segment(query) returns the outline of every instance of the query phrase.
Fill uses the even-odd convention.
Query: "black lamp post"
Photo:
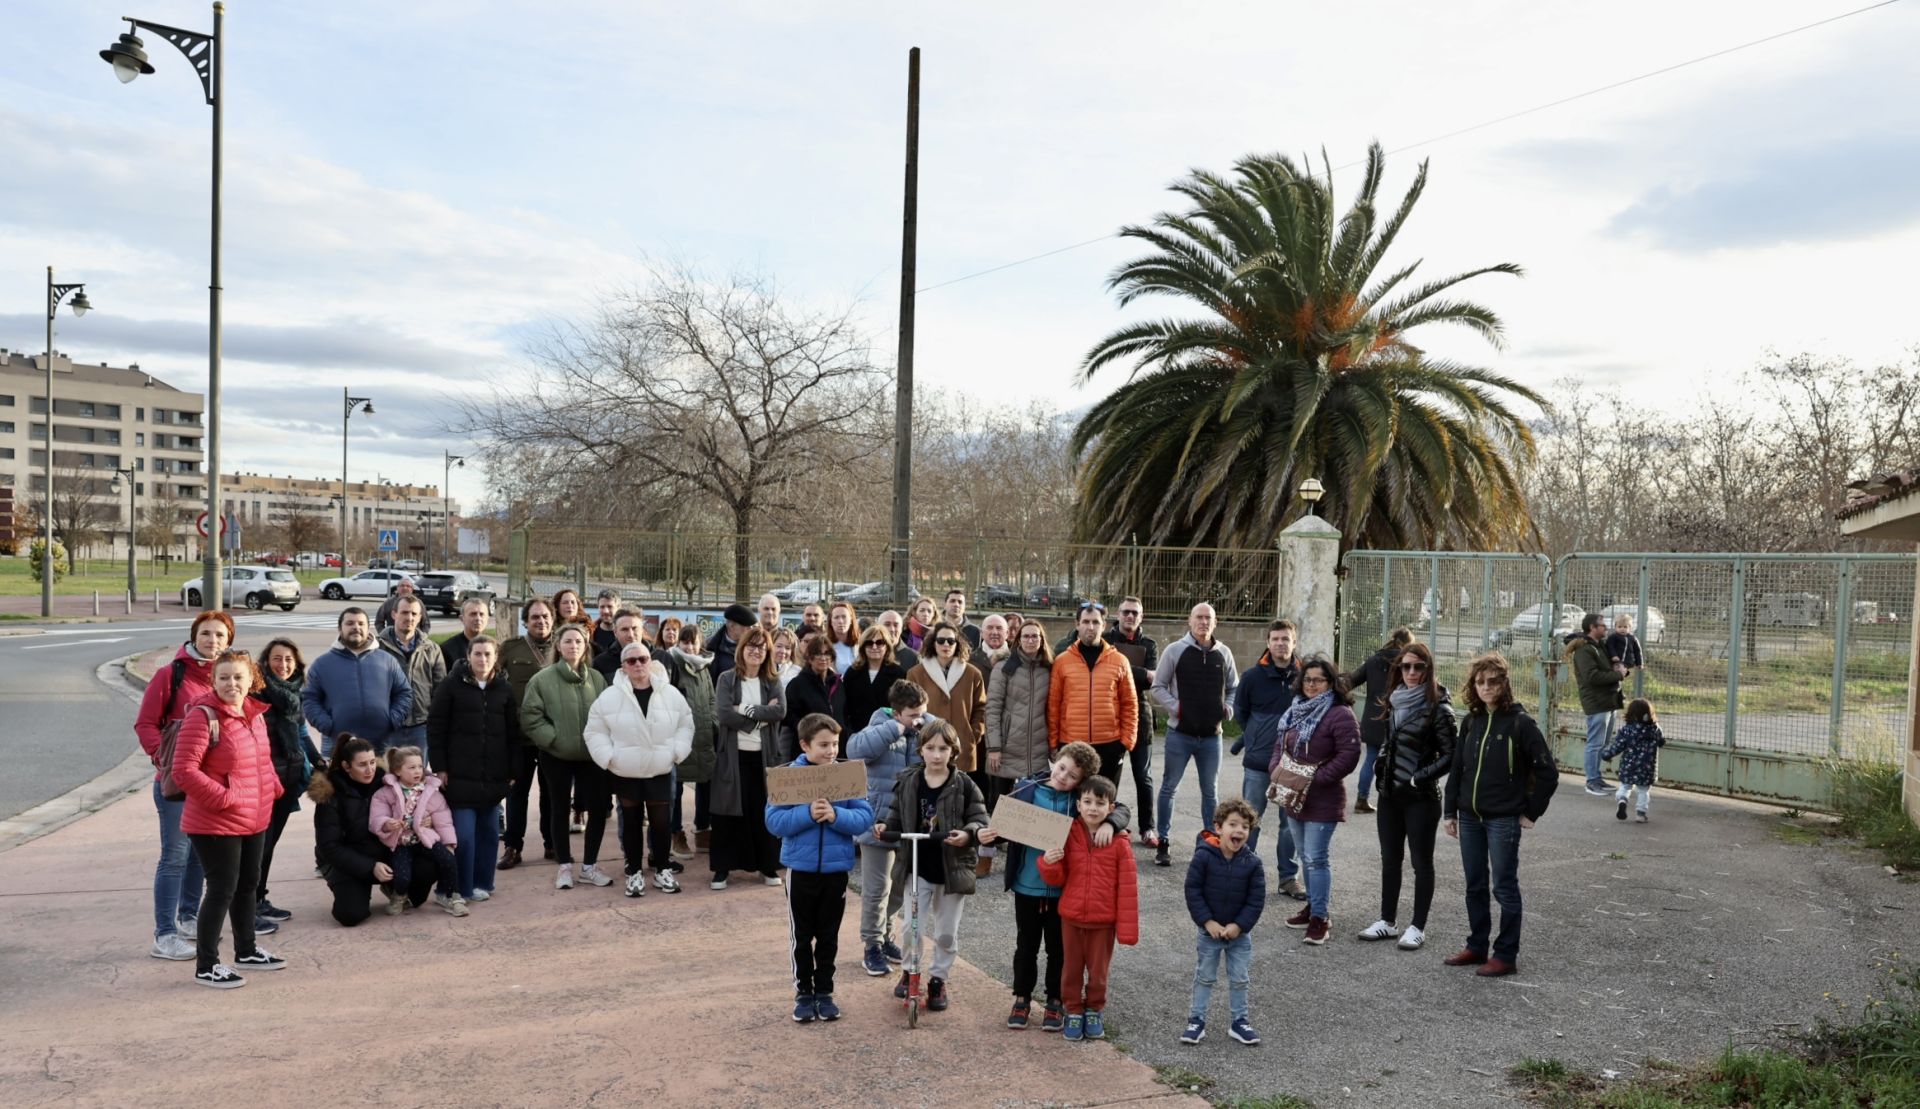
[[[208,540],[204,546],[202,573],[204,608],[209,611],[219,611],[224,603],[219,532],[224,517],[220,494],[221,358],[221,244],[223,159],[224,3],[212,4],[214,31],[209,35],[128,17],[129,30],[114,44],[98,53],[123,84],[156,71],[148,60],[143,41],[133,32],[136,28],[160,35],[181,51],[200,78],[206,102],[213,110],[211,181],[211,258],[209,316],[209,377],[207,395],[206,459]]]
[[[465,456],[453,455],[443,449],[445,460],[443,479],[443,569],[452,566],[451,551],[450,470],[456,464],[464,468]]]
[[[116,494],[120,491],[123,480],[129,499],[128,522],[128,544],[127,589],[130,600],[137,591],[135,563],[135,550],[137,519],[136,514],[135,497],[134,468],[115,469],[116,475],[110,486],[110,491]]]
[[[44,546],[41,566],[42,586],[42,617],[51,617],[54,568],[54,532],[53,477],[55,448],[54,427],[54,351],[53,346],[54,322],[58,305],[71,294],[70,308],[75,316],[82,316],[92,307],[84,291],[84,284],[55,284],[53,267],[48,266],[47,287],[45,393],[46,419],[46,463],[42,517]]]
[[[365,415],[375,415],[370,398],[352,396],[347,388],[343,388],[344,406],[342,433],[342,480],[339,513],[339,540],[343,575],[347,564],[347,521],[348,425],[357,404]]]

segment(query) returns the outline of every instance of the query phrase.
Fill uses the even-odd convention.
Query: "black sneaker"
[[[926,1006],[927,1010],[936,1012],[946,1010],[949,1005],[949,997],[947,992],[945,980],[939,977],[931,977],[928,983]]]
[[[289,911],[275,906],[269,901],[262,900],[256,904],[256,921],[267,920],[282,922],[290,919],[294,915]]]
[[[1616,819],[1622,821],[1627,820],[1627,802],[1623,799],[1618,802],[1616,813]]]
[[[1170,867],[1171,863],[1168,846],[1163,842],[1157,849],[1154,858],[1154,865],[1162,867]]]
[[[272,919],[256,917],[253,933],[257,936],[274,935],[279,929],[279,924]]]
[[[196,972],[195,979],[196,984],[218,989],[233,989],[245,986],[245,979],[226,964],[217,964],[209,970]]]
[[[792,1016],[793,1021],[800,1023],[809,1023],[817,1019],[816,1004],[816,997],[812,994],[798,994]]]
[[[842,1013],[829,994],[815,996],[815,1012],[818,1020],[828,1022],[839,1020]]]
[[[1041,1032],[1060,1033],[1064,1025],[1064,1013],[1061,1003],[1058,999],[1050,999],[1044,1003]]]
[[[880,977],[889,974],[890,968],[878,945],[873,945],[866,948],[862,961],[863,970],[870,976]]]
[[[1029,1024],[1031,1008],[1031,1002],[1029,998],[1023,997],[1015,997],[1007,1022],[1007,1028],[1019,1030],[1027,1028]]]
[[[898,999],[906,999],[908,995],[912,974],[903,970],[894,989],[894,996]]]
[[[904,959],[904,954],[901,948],[891,940],[886,940],[881,945],[882,954],[888,962],[896,965],[902,963]]]
[[[239,956],[234,959],[234,966],[242,969],[268,971],[283,969],[287,964],[285,960],[262,949],[258,949],[249,955]]]

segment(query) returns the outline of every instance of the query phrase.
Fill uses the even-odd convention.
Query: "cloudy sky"
[[[1010,402],[1041,394],[1074,409],[1120,380],[1073,385],[1078,358],[1121,319],[1102,281],[1133,250],[1111,238],[982,277],[954,279],[1144,222],[1171,201],[1164,185],[1193,167],[1224,169],[1247,152],[1327,153],[1345,190],[1369,139],[1385,143],[1395,193],[1427,157],[1433,178],[1398,253],[1436,273],[1513,260],[1528,273],[1468,287],[1508,321],[1506,350],[1434,335],[1430,347],[1544,385],[1573,373],[1655,403],[1681,404],[1775,349],[1887,360],[1918,341],[1906,267],[1920,249],[1920,132],[1919,1],[1902,2],[1461,136],[1425,140],[1861,7],[1867,0],[1686,4],[1384,3],[832,5],[440,2],[228,3],[225,469],[333,477],[341,386],[376,397],[378,416],[354,421],[353,477],[439,482],[442,450],[465,446],[440,430],[456,397],[520,370],[526,338],[637,279],[651,258],[765,271],[797,300],[862,306],[883,362],[894,350],[906,49],[924,48],[918,373],[925,384]],[[0,347],[41,348],[44,266],[87,286],[97,312],[61,322],[57,346],[84,360],[134,361],[183,387],[204,388],[209,114],[185,59],[147,35],[156,74],[123,88],[95,55],[123,29],[122,14],[208,31],[210,6],[173,0],[67,0],[0,11],[0,159]],[[455,474],[456,496],[479,494],[479,474]]]

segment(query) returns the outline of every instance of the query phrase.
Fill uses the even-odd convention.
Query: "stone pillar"
[[[1305,656],[1317,654],[1334,657],[1337,610],[1337,573],[1341,534],[1329,521],[1316,516],[1305,516],[1282,531],[1279,541],[1280,556],[1279,617],[1293,620],[1299,626],[1298,651]]]

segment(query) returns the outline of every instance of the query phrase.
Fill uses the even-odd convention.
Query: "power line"
[[[1386,153],[1396,154],[1437,143],[1508,122],[1769,43],[1895,4],[1901,0],[1879,0],[1868,5],[1594,88],[1395,148]],[[1116,231],[916,289],[916,293],[928,292],[1082,248],[1117,237]],[[1334,168],[1345,169],[1361,164],[1355,161]]]

